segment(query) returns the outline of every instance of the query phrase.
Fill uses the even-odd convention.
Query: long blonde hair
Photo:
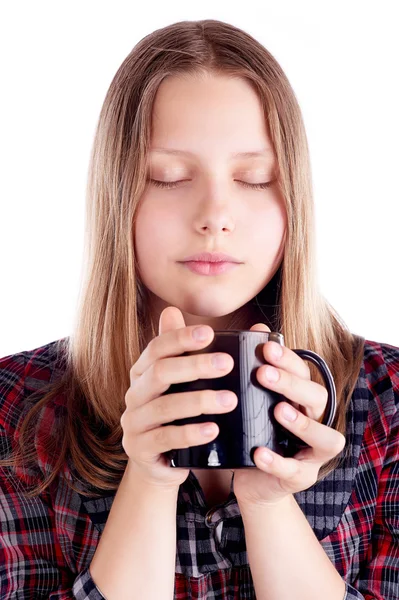
[[[151,337],[158,334],[151,315],[148,292],[139,279],[133,239],[136,210],[146,185],[153,101],[160,83],[168,76],[209,72],[243,78],[253,86],[259,96],[279,169],[279,183],[288,216],[284,257],[274,280],[278,293],[270,296],[270,286],[261,294],[245,307],[248,323],[256,323],[263,315],[284,335],[286,347],[311,349],[322,356],[330,367],[336,384],[338,407],[334,427],[345,435],[347,407],[357,380],[363,357],[364,339],[351,333],[319,290],[316,276],[313,197],[308,145],[300,109],[292,87],[275,58],[249,34],[229,24],[214,20],[178,22],[150,33],[137,44],[123,62],[111,82],[99,117],[89,167],[87,190],[84,268],[72,336],[59,341],[56,346],[65,366],[61,376],[39,391],[41,397],[21,420],[17,451],[0,464],[18,467],[37,465],[37,439],[53,461],[52,469],[26,496],[33,496],[44,491],[65,469],[66,464],[72,465],[77,479],[92,487],[88,494],[117,490],[128,459],[122,447],[121,416],[125,409],[125,395],[130,385],[129,372]],[[66,401],[61,423],[54,434],[40,432],[44,414],[57,394],[63,394]],[[320,469],[319,480],[335,468],[343,456],[339,455]],[[310,364],[312,379],[321,383],[319,372]],[[69,478],[67,484],[85,495],[84,489]]]

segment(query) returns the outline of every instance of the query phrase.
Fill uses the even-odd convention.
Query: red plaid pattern
[[[347,585],[345,600],[399,600],[399,348],[366,340],[364,358],[348,412],[347,437],[348,455],[337,469],[323,480],[295,497],[322,546]],[[4,468],[0,470],[0,596],[2,600],[44,599],[49,600],[103,600],[103,596],[90,576],[89,566],[107,519],[115,494],[104,494],[99,498],[85,496],[70,490],[62,478],[42,495],[28,500],[20,493],[27,480],[34,481],[35,473],[15,474]],[[208,516],[202,489],[192,471],[180,488],[176,510],[177,536],[174,600],[236,599],[251,600],[256,598],[247,557],[243,525],[232,482],[229,498]],[[18,419],[29,407],[29,396],[62,371],[60,345],[65,339],[35,349],[0,358],[0,451],[2,457],[7,456],[15,443],[15,433]],[[48,474],[52,467],[52,459],[41,451],[40,439],[62,421],[64,396],[60,395],[40,413],[41,432],[36,439],[39,456],[38,470]],[[67,465],[65,473],[73,478],[73,466]]]

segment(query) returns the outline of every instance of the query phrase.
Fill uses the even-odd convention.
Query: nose
[[[228,197],[231,193],[222,182],[212,181],[205,185],[202,194],[202,198],[198,205],[194,219],[194,225],[196,230],[202,234],[215,235],[222,233],[228,234],[234,231],[235,227],[235,220],[233,214],[233,204],[232,199]]]

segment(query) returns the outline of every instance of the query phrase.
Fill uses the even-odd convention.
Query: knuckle
[[[312,486],[317,482],[318,476],[320,470],[320,466],[319,465],[315,465],[310,471],[305,483],[303,487],[304,487],[305,490]]]
[[[213,371],[213,369],[211,361],[211,356],[208,354],[197,354],[199,355],[195,355],[195,365],[199,372],[204,375],[208,374],[211,371],[209,370]]]
[[[156,348],[157,344],[158,344],[157,340],[160,338],[156,337],[155,337],[150,340],[145,350],[148,358],[151,362],[155,361],[157,357]]]
[[[120,424],[122,428],[122,429],[125,433],[129,430],[131,430],[132,422],[132,415],[131,411],[127,410],[125,410],[122,415],[120,419]]]
[[[309,428],[312,422],[310,418],[305,415],[302,414],[298,416],[299,420],[299,431],[302,432],[306,432]]]
[[[297,383],[293,374],[280,370],[280,384],[283,390],[284,395],[288,396],[293,394],[292,393],[295,389]]]
[[[212,390],[202,390],[198,392],[198,404],[199,412],[197,412],[197,415],[207,411],[211,407],[213,411],[215,400],[215,392]]]
[[[132,382],[138,378],[140,374],[138,372],[136,366],[136,362],[130,369],[129,373],[130,379]]]
[[[157,446],[163,446],[166,440],[167,435],[168,435],[165,427],[159,427],[152,431],[154,437],[154,441]]]
[[[154,381],[159,384],[164,384],[165,371],[163,363],[160,361],[156,361],[150,366],[151,372],[151,380]]]
[[[121,443],[124,450],[127,455],[130,456],[128,449],[127,438],[125,434],[123,434],[122,437]]]
[[[188,348],[192,347],[193,343],[192,330],[194,329],[191,327],[186,327],[176,330],[176,331],[179,344],[184,348]]]
[[[290,468],[290,472],[286,477],[287,481],[292,481],[297,479],[299,474],[300,474],[300,466],[298,462],[299,461],[295,461],[291,463]]]
[[[344,435],[338,432],[337,439],[337,441],[335,446],[336,452],[337,454],[341,452],[345,447],[346,443],[346,439]]]
[[[328,394],[327,389],[322,386],[318,384],[314,384],[319,386],[319,388],[317,396],[316,395],[317,400],[315,400],[315,409],[317,409],[321,414],[319,421],[320,423],[323,419],[325,411],[328,401]]]
[[[126,407],[128,407],[128,406],[132,399],[132,391],[131,387],[129,387],[124,397]]]
[[[323,386],[320,385],[321,390],[320,393],[320,394],[323,404],[326,404],[328,399],[328,393],[327,389]]]
[[[122,440],[122,445],[125,451],[128,456],[132,456],[136,451],[136,439],[135,437],[130,435],[125,431],[123,431]]]
[[[170,420],[171,410],[171,404],[167,396],[160,396],[153,404],[154,410],[156,414],[157,418],[161,423],[166,422]]]
[[[180,447],[187,448],[193,445],[193,435],[192,428],[188,426],[181,426],[180,428]],[[182,447],[181,445],[182,443],[183,445]]]
[[[122,414],[120,419],[120,423],[123,429],[124,430],[125,430],[128,423],[129,417],[129,411],[126,409]]]

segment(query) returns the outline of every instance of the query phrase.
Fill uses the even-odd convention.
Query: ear
[[[176,329],[182,328],[186,326],[182,312],[178,308],[173,306],[165,307],[160,316],[159,323],[159,335],[166,332]]]

